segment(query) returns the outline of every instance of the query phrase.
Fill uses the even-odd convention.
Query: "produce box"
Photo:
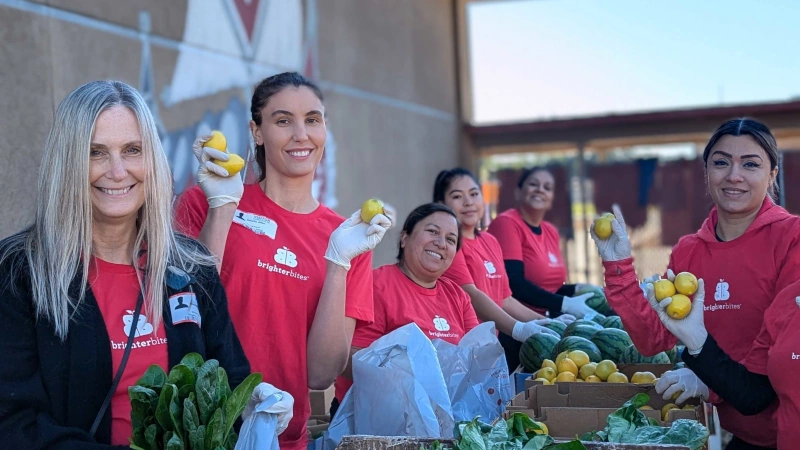
[[[626,375],[630,380],[636,372],[650,372],[660,378],[664,373],[670,370],[673,370],[673,366],[669,364],[622,364],[617,367],[618,371]],[[533,386],[542,383],[537,383],[531,376],[524,380],[524,389],[517,389],[517,395],[524,390],[525,392]]]
[[[335,390],[334,386],[330,386],[327,390],[310,390],[309,393],[311,412],[311,416],[325,416],[329,414],[331,403],[335,395]]]
[[[416,450],[427,449],[436,441],[442,444],[443,449],[449,450],[453,448],[453,441],[443,439],[408,437],[388,437],[366,436],[345,436],[340,443],[336,450]],[[680,445],[644,445],[591,442],[583,442],[584,446],[589,450],[689,450],[688,447]]]

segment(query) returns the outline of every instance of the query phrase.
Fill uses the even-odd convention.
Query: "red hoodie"
[[[705,280],[705,325],[724,351],[735,360],[742,361],[751,349],[761,329],[765,312],[779,291],[800,278],[800,252],[793,250],[800,239],[800,220],[766,198],[756,218],[741,237],[727,242],[720,242],[716,239],[717,209],[713,209],[697,234],[682,237],[674,248],[668,266],[676,273],[688,271]],[[607,299],[612,308],[619,314],[632,340],[644,355],[652,355],[673,347],[678,341],[662,324],[643,295],[633,265],[634,261],[630,258],[622,261],[604,262]],[[775,447],[777,431],[772,415],[775,409],[774,405],[757,416],[744,417],[713,394],[711,402],[717,403],[722,427],[745,441],[761,446]]]

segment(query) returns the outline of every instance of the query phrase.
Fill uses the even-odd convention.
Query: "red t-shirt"
[[[502,308],[505,299],[512,296],[508,278],[505,270],[502,251],[496,238],[489,233],[478,233],[474,239],[462,238],[462,245],[450,267],[443,276],[450,279],[460,286],[473,284]]]
[[[797,383],[797,374],[800,369],[800,307],[800,282],[796,282],[780,292],[766,313],[762,329],[751,351],[744,362],[750,371],[768,376],[779,400],[775,416],[778,433],[778,449],[793,448],[800,440],[800,429],[797,424],[800,413],[800,390]]]
[[[782,289],[800,278],[800,252],[797,245],[800,240],[800,219],[767,200],[744,235],[732,241],[720,242],[716,239],[717,210],[713,209],[697,234],[684,236],[673,249],[669,266],[675,273],[687,271],[705,280],[705,325],[723,350],[736,361],[742,361],[748,354],[761,329],[765,312]],[[632,258],[621,261],[604,263],[606,287],[605,292],[610,305],[620,316],[632,340],[643,354],[652,355],[673,347],[678,341],[662,324],[642,294],[633,266]],[[748,442],[759,446],[774,447],[776,440],[776,425],[772,415],[774,407],[755,416],[744,416],[712,394],[712,402],[717,403],[722,427]]]
[[[403,326],[414,323],[431,339],[440,339],[456,345],[463,336],[479,323],[468,295],[457,284],[441,276],[433,289],[428,289],[418,285],[408,278],[394,263],[373,270],[375,321],[368,325],[359,323],[354,334],[352,345],[356,347],[365,348],[381,337]],[[344,377],[338,377],[336,383],[336,396],[340,401],[353,383]]]
[[[563,286],[567,278],[567,270],[564,264],[560,247],[560,237],[557,229],[551,223],[544,221],[541,224],[542,235],[536,235],[522,217],[517,209],[510,209],[498,215],[491,223],[488,230],[499,242],[504,260],[518,260],[523,262],[525,278],[532,283],[550,292],[554,293]],[[542,308],[532,308],[543,314],[547,311]]]
[[[93,258],[89,268],[89,284],[104,320],[110,341],[112,360],[112,374],[116,375],[122,359],[131,329],[137,333],[122,377],[110,404],[111,418],[111,445],[128,445],[132,432],[130,399],[128,393],[128,387],[133,386],[152,364],[157,364],[167,371],[169,363],[166,336],[162,321],[157,330],[153,328],[152,321],[145,314],[144,307],[140,312],[137,325],[132,323],[134,311],[141,291],[134,266],[115,264]]]
[[[323,204],[310,214],[296,214],[283,209],[266,196],[258,184],[246,185],[228,235],[220,277],[227,293],[231,318],[253,372],[262,372],[264,381],[290,393],[295,399],[293,420],[279,438],[281,448],[285,450],[304,450],[307,444],[306,427],[310,411],[307,369],[307,339],[319,300],[326,272],[325,253],[331,233],[345,220]],[[373,318],[372,295],[371,251],[354,259],[348,274],[345,315],[361,322],[371,322]],[[192,236],[198,236],[207,215],[208,203],[199,187],[194,187],[180,197],[176,216],[181,230]]]

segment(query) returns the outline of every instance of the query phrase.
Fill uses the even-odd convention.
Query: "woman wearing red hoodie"
[[[697,234],[684,236],[672,250],[668,274],[688,271],[709,282],[705,297],[715,301],[705,306],[707,328],[718,340],[719,345],[734,361],[742,361],[748,354],[761,330],[765,312],[779,291],[800,278],[800,252],[794,251],[800,237],[800,220],[773,203],[771,196],[777,175],[777,145],[774,137],[765,125],[750,119],[736,119],[723,123],[710,139],[703,153],[708,193],[716,205]],[[661,322],[654,308],[658,306],[651,289],[640,289],[634,269],[630,245],[621,212],[615,206],[616,219],[612,221],[613,235],[606,240],[600,240],[592,229],[592,235],[604,262],[607,300],[620,316],[633,342],[644,355],[652,355],[673,347],[678,341]],[[656,389],[668,398],[675,392],[684,391],[678,401],[700,396],[718,405],[722,427],[736,435],[727,450],[775,448],[777,440],[777,428],[772,416],[776,402],[757,416],[745,417],[714,394],[688,369],[680,369],[663,375]]]

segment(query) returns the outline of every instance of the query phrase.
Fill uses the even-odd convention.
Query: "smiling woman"
[[[75,89],[59,104],[47,139],[40,174],[36,216],[31,228],[0,242],[0,383],[0,433],[5,447],[22,449],[65,448],[95,449],[127,448],[132,431],[129,389],[151,364],[168,371],[190,351],[218,361],[228,375],[233,389],[249,374],[249,366],[228,315],[227,302],[212,256],[195,241],[172,231],[172,176],[151,115],[143,98],[132,87],[117,81],[95,81]],[[180,273],[186,279],[183,284],[167,283],[167,273]],[[178,316],[178,298],[187,311]]]
[[[455,213],[446,206],[434,202],[418,207],[410,213],[403,227],[399,243],[398,263],[381,267],[373,271],[373,283],[375,316],[374,323],[357,327],[353,339],[351,355],[362,348],[367,347],[379,338],[407,324],[414,323],[431,339],[441,339],[456,345],[465,334],[479,324],[468,295],[454,282],[441,276],[450,266],[461,244],[460,230]],[[336,400],[332,409],[332,415],[352,383],[352,374],[348,365],[348,370],[336,382]]]

